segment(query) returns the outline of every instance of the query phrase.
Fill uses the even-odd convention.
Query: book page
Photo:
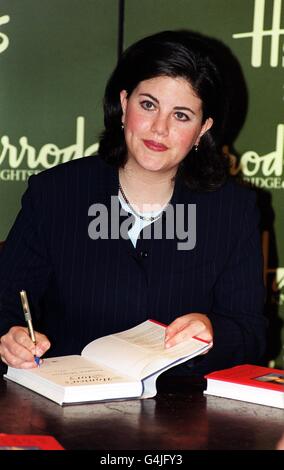
[[[208,344],[193,338],[168,349],[165,349],[164,345],[165,327],[149,320],[137,326],[128,330],[101,338],[94,341],[85,347],[82,352],[82,356],[95,360],[119,371],[126,371],[130,375],[137,378],[142,379],[153,373],[179,361],[183,358],[188,358],[193,357],[209,347]]]
[[[80,356],[70,355],[71,356],[66,356],[50,358],[45,359],[40,367],[27,370],[9,368],[9,377],[16,377],[17,375],[28,376],[31,381],[38,381],[39,377],[44,380],[50,381],[55,385],[66,387],[72,387],[94,385],[105,385],[124,382],[129,382],[133,381],[131,378],[116,372],[92,361],[90,361]]]

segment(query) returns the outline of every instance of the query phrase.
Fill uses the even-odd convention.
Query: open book
[[[195,337],[168,349],[164,347],[165,326],[152,320],[148,320],[135,327],[121,332],[96,339],[87,345],[80,355],[74,355],[50,358],[45,359],[40,367],[28,370],[9,367],[5,377],[30,389],[60,404],[104,400],[134,398],[148,398],[156,395],[156,379],[161,373],[206,351],[212,344]]]

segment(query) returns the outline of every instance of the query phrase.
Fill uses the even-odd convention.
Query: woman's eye
[[[188,121],[189,119],[189,118],[185,113],[181,112],[180,113],[179,111],[175,113],[176,118],[181,121]]]
[[[155,108],[154,103],[148,100],[145,100],[140,103],[140,105],[146,110],[151,110]]]

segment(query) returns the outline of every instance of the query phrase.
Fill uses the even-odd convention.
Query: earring
[[[195,152],[198,152],[198,144],[195,144],[193,147]]]
[[[122,122],[121,126],[121,130],[125,129],[124,128],[124,124]]]

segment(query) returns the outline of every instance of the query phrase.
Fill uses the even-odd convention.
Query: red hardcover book
[[[214,372],[204,376],[207,380],[207,389],[203,392],[205,394],[255,403],[284,409],[284,370],[270,368],[246,364],[227,369]]]
[[[0,433],[0,450],[65,450],[53,436],[40,435],[28,435],[12,434],[8,434]]]

